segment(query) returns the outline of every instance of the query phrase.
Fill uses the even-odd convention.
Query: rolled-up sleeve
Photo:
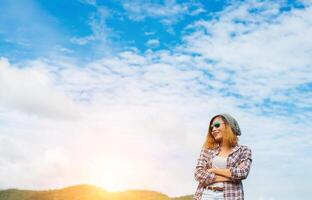
[[[241,154],[242,154],[240,161],[237,167],[230,167],[231,174],[231,178],[234,180],[241,180],[246,179],[249,173],[251,164],[252,162],[252,154],[250,149],[246,147],[246,148],[243,149]]]
[[[195,180],[201,183],[205,183],[207,184],[211,183],[214,179],[215,178],[215,174],[210,172],[207,172],[208,167],[206,159],[207,157],[207,153],[203,150],[201,150],[200,155],[197,161],[197,166],[196,164],[195,170],[194,177],[195,175]]]

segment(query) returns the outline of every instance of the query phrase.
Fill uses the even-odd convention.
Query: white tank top
[[[214,168],[218,168],[225,169],[227,165],[227,157],[215,156],[212,161],[212,167]],[[216,187],[223,187],[223,183],[221,182],[217,182],[219,183],[215,183],[211,184],[211,186]]]

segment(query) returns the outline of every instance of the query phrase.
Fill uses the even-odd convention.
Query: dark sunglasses
[[[211,129],[216,128],[218,128],[222,125],[220,124],[225,124],[222,122],[216,122],[210,126]]]

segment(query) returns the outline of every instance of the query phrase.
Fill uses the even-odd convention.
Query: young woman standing
[[[251,151],[247,146],[241,145],[238,144],[238,137],[241,133],[238,123],[230,114],[220,114],[215,116],[210,120],[208,133],[199,157],[195,170],[195,180],[199,182],[196,192],[194,196],[194,200],[244,200],[244,194],[242,182],[243,179],[247,178],[250,168],[252,162]]]

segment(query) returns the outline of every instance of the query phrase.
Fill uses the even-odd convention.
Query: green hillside
[[[141,190],[130,190],[122,192],[108,192],[98,187],[90,185],[78,185],[74,186],[68,187],[61,189],[50,190],[44,191],[20,190],[16,189],[0,190],[0,200],[192,200],[192,195],[171,198],[164,194],[157,192],[153,191]]]

